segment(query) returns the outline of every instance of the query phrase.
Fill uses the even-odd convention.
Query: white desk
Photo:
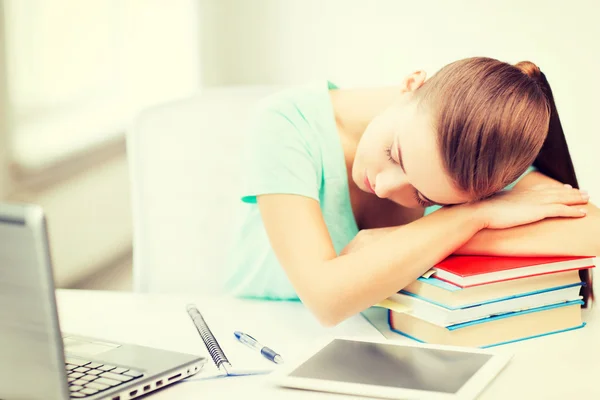
[[[196,296],[146,295],[118,292],[57,290],[61,329],[65,332],[203,355],[207,353],[185,310],[185,304],[195,302],[227,354],[250,350],[232,340],[233,329],[245,330],[289,359],[301,355],[314,339],[337,335],[364,338],[381,338],[380,334],[362,316],[356,316],[331,329],[321,328],[301,303],[243,301],[235,299]],[[513,353],[514,357],[503,371],[481,395],[480,399],[537,399],[600,398],[600,313],[597,307],[583,313],[588,325],[583,329],[497,347],[496,351]],[[271,385],[267,376],[251,376],[182,382],[150,396],[152,400],[171,399],[259,399],[292,399],[318,398],[341,399],[345,396],[281,388]],[[256,354],[247,353],[258,363],[269,363]]]

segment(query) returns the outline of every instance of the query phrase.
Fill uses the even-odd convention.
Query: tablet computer
[[[445,400],[474,399],[494,378],[510,360],[510,356],[480,349],[424,344],[413,342],[397,342],[383,339],[371,341],[346,338],[337,338],[320,344],[306,357],[294,363],[290,363],[275,373],[273,378],[278,385],[286,387],[394,399],[434,399]]]

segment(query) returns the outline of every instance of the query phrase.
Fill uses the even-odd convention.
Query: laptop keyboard
[[[67,357],[65,365],[71,398],[84,398],[132,381],[142,377],[143,373],[133,370],[112,365],[92,362],[81,359]]]

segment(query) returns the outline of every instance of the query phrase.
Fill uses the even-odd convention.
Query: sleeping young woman
[[[242,201],[248,203],[232,252],[228,288],[237,296],[272,299],[300,299],[325,326],[334,325],[397,292],[450,254],[496,255],[600,255],[600,211],[589,202],[589,195],[579,188],[548,80],[534,63],[523,62],[513,65],[490,58],[477,57],[452,62],[427,80],[423,70],[409,74],[399,86],[374,88],[344,89],[328,83],[283,91],[260,102],[250,127],[244,149],[244,184]],[[591,294],[591,284],[582,289],[586,303]],[[580,271],[581,278],[589,283],[589,271]]]

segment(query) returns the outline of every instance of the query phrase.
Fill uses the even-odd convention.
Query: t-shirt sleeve
[[[320,180],[318,159],[315,155],[316,151],[315,146],[311,139],[315,135],[308,131],[309,126],[303,123],[301,116],[287,115],[281,111],[267,108],[259,108],[255,112],[250,124],[244,142],[242,169],[242,187],[241,200],[247,203],[256,203],[257,196],[265,194],[291,194],[305,196],[319,201]]]
[[[512,190],[515,185],[524,177],[529,173],[533,171],[538,170],[532,164],[526,171],[513,182],[504,188],[503,190]],[[425,216],[429,214],[442,208],[441,206],[430,206],[432,207],[428,207],[425,209],[424,216]]]

